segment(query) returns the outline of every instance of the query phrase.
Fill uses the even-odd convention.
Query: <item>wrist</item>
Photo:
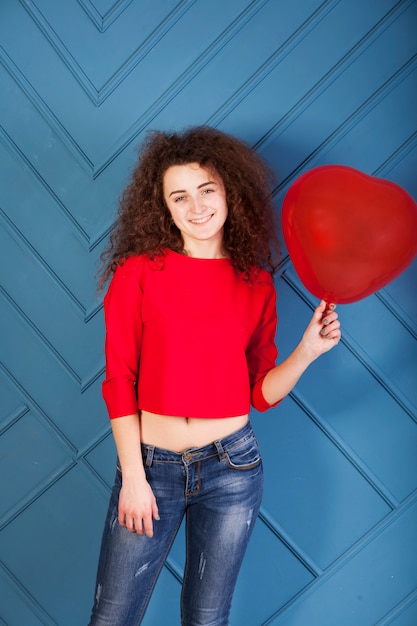
[[[295,350],[295,354],[301,365],[303,369],[307,369],[318,357],[319,355],[315,353],[311,347],[308,342],[303,339],[298,345]]]
[[[125,474],[122,469],[122,482],[124,489],[132,490],[143,489],[143,487],[147,482],[145,473],[133,475],[134,474]]]
[[[124,480],[131,482],[141,482],[146,481],[146,477],[144,468],[141,457],[135,462],[122,463],[119,458],[122,475]]]

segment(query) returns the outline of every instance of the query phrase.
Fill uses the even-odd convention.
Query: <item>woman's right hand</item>
[[[135,532],[140,535],[153,536],[153,520],[159,520],[157,502],[152,490],[147,480],[140,451],[140,437],[139,414],[131,414],[116,419],[112,419],[111,423],[122,473],[122,486],[119,496],[118,521],[131,532]]]
[[[144,534],[148,537],[153,537],[153,520],[159,520],[158,508],[154,494],[149,484],[146,479],[140,480],[125,480],[122,476],[122,486],[119,497],[118,520],[121,525],[126,527],[131,532],[135,532],[140,535]]]

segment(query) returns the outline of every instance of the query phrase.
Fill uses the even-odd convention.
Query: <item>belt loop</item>
[[[223,448],[221,441],[222,440],[216,440],[218,441],[214,441],[214,445],[215,445],[220,459],[221,461],[225,459],[226,457],[226,453]]]
[[[145,462],[145,468],[150,468],[152,465],[155,448],[155,446],[147,446],[147,452]]]

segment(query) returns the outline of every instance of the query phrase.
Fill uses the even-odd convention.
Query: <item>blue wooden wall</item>
[[[302,171],[324,163],[342,163],[399,183],[417,199],[417,1],[407,0],[0,0],[0,252],[1,256],[0,331],[0,623],[9,626],[77,626],[87,623],[92,597],[101,529],[113,473],[114,449],[100,392],[103,369],[103,327],[101,303],[93,283],[97,260],[112,223],[117,202],[135,158],[135,150],[148,128],[176,128],[205,122],[245,139],[267,159],[281,181],[274,195],[278,212],[288,186]],[[417,266],[415,262],[395,282],[359,303],[339,307],[345,333],[340,347],[314,364],[290,396],[275,410],[252,419],[263,450],[266,470],[266,488],[263,506],[237,589],[232,615],[233,626],[415,626],[417,622]],[[298,280],[286,255],[277,281],[280,355],[285,358],[298,340],[316,302]],[[178,602],[183,561],[183,540],[180,535],[164,569],[145,620],[146,626],[179,624]]]

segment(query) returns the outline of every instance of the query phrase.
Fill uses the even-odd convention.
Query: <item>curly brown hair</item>
[[[276,230],[273,202],[270,189],[274,181],[272,172],[264,161],[250,147],[240,140],[211,127],[201,126],[191,128],[179,133],[170,133],[155,131],[149,133],[141,148],[137,165],[133,172],[131,181],[122,194],[118,215],[111,234],[109,246],[101,256],[103,265],[99,279],[99,289],[103,288],[121,260],[133,255],[145,254],[152,258],[163,255],[166,248],[183,253],[183,243],[180,231],[173,222],[163,197],[163,175],[170,166],[197,163],[220,177],[225,187],[228,215],[224,227],[224,250],[237,269],[249,276],[253,267],[263,267],[272,273],[276,271],[279,259],[279,246]]]

